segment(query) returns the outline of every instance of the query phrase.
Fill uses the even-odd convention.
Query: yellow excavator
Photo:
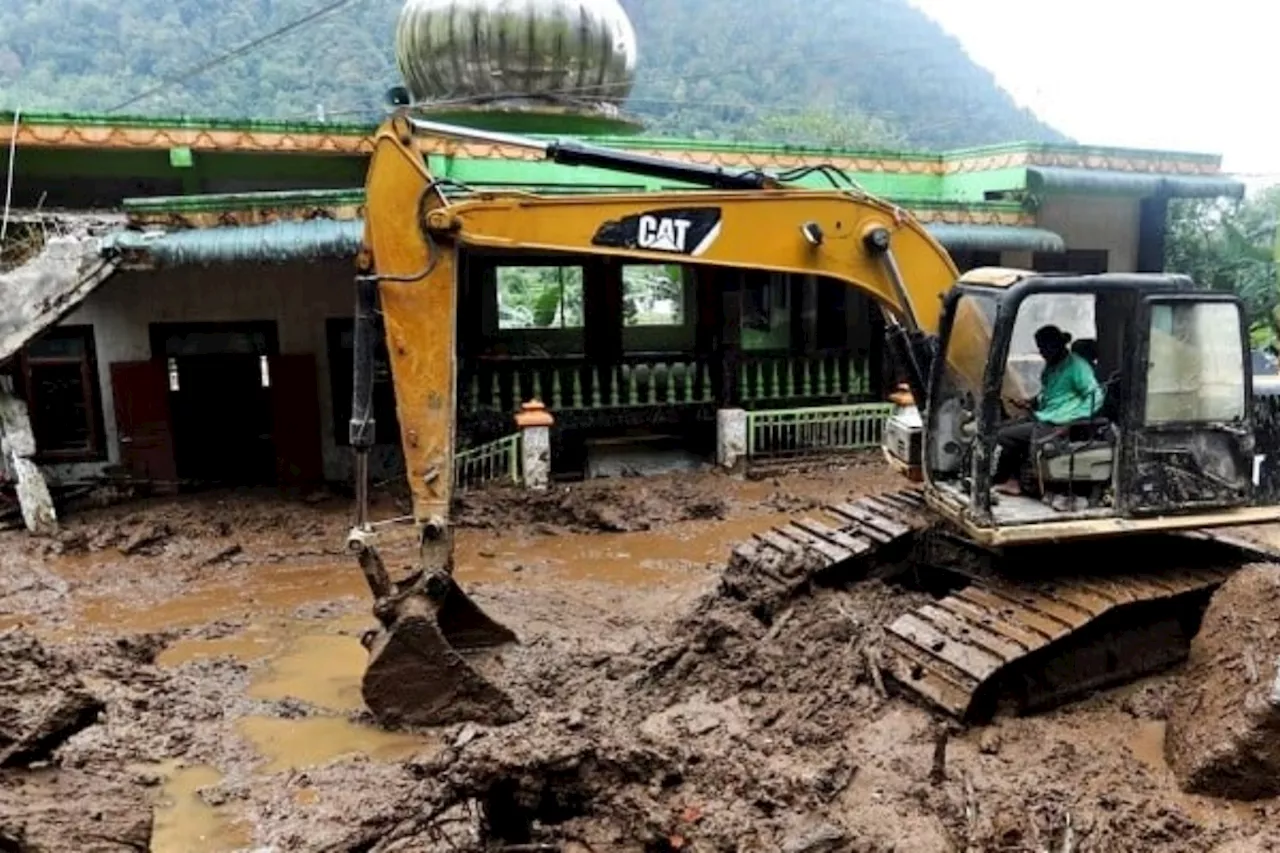
[[[884,314],[889,354],[904,381],[885,431],[885,456],[905,474],[903,490],[838,505],[759,534],[735,550],[733,558],[764,567],[800,555],[816,570],[844,572],[891,560],[928,571],[934,600],[885,626],[884,668],[905,689],[964,719],[989,715],[999,707],[1032,710],[1169,665],[1184,656],[1207,596],[1238,566],[1273,554],[1220,529],[1280,520],[1280,427],[1268,401],[1253,399],[1246,316],[1237,298],[1199,288],[1185,276],[1158,274],[1047,275],[993,267],[959,274],[948,253],[909,212],[863,192],[828,169],[833,189],[808,189],[758,171],[735,172],[566,141],[550,143],[427,122],[401,110],[378,129],[368,173],[364,246],[358,260],[352,443],[356,453],[358,519],[349,538],[372,591],[381,628],[365,639],[371,656],[362,685],[365,704],[387,725],[434,725],[465,720],[502,724],[522,714],[489,672],[493,649],[518,641],[514,633],[485,614],[454,582],[450,518],[456,414],[456,321],[461,260],[472,253],[505,252],[685,264],[722,273],[757,270],[828,278],[871,297]],[[568,195],[473,190],[433,177],[417,144],[420,137],[441,135],[517,147],[558,163],[611,169],[690,185],[679,191]],[[408,577],[394,581],[383,564],[368,515],[367,454],[373,443],[372,359],[380,326],[388,352],[422,564]],[[1021,495],[992,493],[1000,427],[1018,415],[1018,401],[1034,397],[1044,364],[1034,337],[1047,324],[1070,333],[1099,381],[1093,416],[1037,433],[1018,472]]]

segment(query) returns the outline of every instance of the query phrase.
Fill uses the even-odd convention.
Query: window
[[[333,426],[336,445],[343,446],[349,445],[349,427],[352,405],[354,358],[354,324],[351,318],[334,318],[326,321],[327,348],[334,420]],[[379,335],[375,337],[373,399],[373,415],[375,419],[375,441],[382,445],[399,444],[399,429],[395,406],[395,396],[385,339]]]
[[[962,474],[966,457],[964,447],[968,442],[963,427],[974,415],[981,403],[984,377],[989,358],[990,346],[997,309],[995,298],[966,292],[957,301],[943,359],[941,381],[927,411],[930,422],[927,450],[931,473],[941,478],[956,478]]]
[[[1033,269],[1040,272],[1062,272],[1086,275],[1105,273],[1108,268],[1108,252],[1104,250],[1069,250],[1063,253],[1036,252],[1033,256]]]
[[[1070,334],[1073,342],[1081,340],[1096,340],[1096,296],[1086,293],[1036,293],[1024,299],[1019,307],[1012,334],[1002,390],[1005,396],[1017,399],[1030,399],[1039,393],[1044,363],[1034,336],[1040,327],[1051,324]]]
[[[89,461],[104,458],[103,423],[92,326],[56,327],[27,345],[19,360],[25,394],[37,449],[37,459],[44,461]]]
[[[747,350],[785,349],[790,345],[791,317],[791,293],[790,280],[787,276],[779,274],[768,274],[761,276],[749,276],[744,283],[742,329],[742,347]]]
[[[1244,359],[1238,307],[1234,304],[1217,302],[1179,302],[1152,305],[1146,396],[1146,422],[1150,424],[1207,421],[1232,421],[1242,418],[1245,412]]]
[[[531,266],[506,266],[496,268],[497,296],[500,329],[551,329],[580,328],[583,324],[583,267]]]
[[[1002,262],[1002,254],[998,251],[972,250],[964,250],[951,253],[954,263],[961,273],[974,269],[986,267],[1000,267]]]
[[[678,265],[645,264],[623,266],[622,271],[625,326],[679,326],[684,324],[684,289],[683,268]]]

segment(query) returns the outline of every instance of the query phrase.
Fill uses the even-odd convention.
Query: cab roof
[[[1008,287],[1028,277],[1036,275],[1034,271],[1017,268],[997,267],[978,267],[963,273],[958,280],[958,283],[983,285],[997,287]]]
[[[1188,276],[1174,273],[1111,273],[1089,274],[1065,272],[1040,272],[1018,268],[996,267],[980,267],[965,272],[957,279],[957,283],[990,287],[1007,290],[1020,283],[1034,279],[1037,287],[1059,283],[1065,286],[1093,286],[1109,290],[1120,289],[1161,292],[1172,290],[1193,290],[1198,289]]]

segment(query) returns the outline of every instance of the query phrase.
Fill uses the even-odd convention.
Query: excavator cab
[[[1253,515],[1274,516],[1273,455],[1256,441],[1246,319],[1237,298],[1196,288],[1188,278],[1175,275],[1044,275],[1004,269],[981,269],[964,274],[946,298],[935,359],[931,371],[922,460],[930,503],[978,542],[994,545],[1088,537],[1144,527],[1152,529],[1248,523]],[[1000,429],[1026,415],[1017,402],[1036,398],[1044,365],[1035,342],[1036,331],[1049,324],[1067,333],[1075,344],[1069,357],[1084,359],[1098,381],[1090,415],[1064,425],[1038,427],[1018,476],[1021,495],[996,494],[991,487],[1001,451]]]

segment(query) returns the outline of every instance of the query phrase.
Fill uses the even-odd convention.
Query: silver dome
[[[397,25],[396,53],[399,70],[414,101],[545,99],[619,105],[630,93],[634,80],[636,49],[635,29],[617,0],[406,0]]]

